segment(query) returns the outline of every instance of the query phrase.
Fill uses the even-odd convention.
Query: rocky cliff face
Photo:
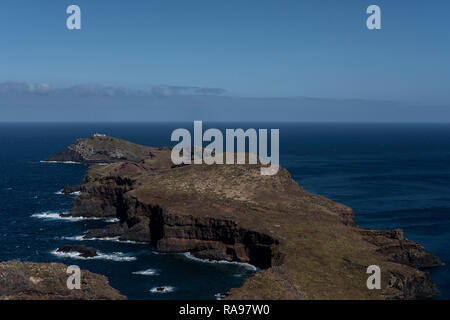
[[[0,263],[0,300],[57,300],[61,299],[72,300],[123,300],[127,298],[119,293],[120,292],[110,286],[106,277],[81,269],[81,289],[67,289],[67,280],[69,276],[66,272],[68,266],[58,263],[38,263],[11,261]]]
[[[82,194],[73,201],[72,215],[117,217],[121,222],[103,229],[90,231],[85,237],[118,236],[122,239],[146,242],[159,252],[189,252],[198,257],[206,259],[246,262],[253,264],[261,269],[255,276],[247,279],[243,286],[230,291],[228,298],[247,299],[408,299],[434,295],[437,291],[428,274],[415,268],[438,266],[440,260],[419,245],[404,238],[400,230],[387,231],[367,230],[355,226],[352,209],[319,196],[307,193],[294,182],[287,171],[282,169],[274,176],[261,176],[258,165],[196,165],[171,168],[166,154],[138,163],[125,162],[90,167],[80,188]],[[382,290],[369,290],[366,286],[367,275],[366,270],[369,265],[378,265],[382,271]]]
[[[404,237],[402,229],[396,229],[394,230],[362,230],[363,239],[377,246],[378,247],[377,252],[387,257],[391,261],[417,268],[427,268],[442,265],[438,258],[431,253],[425,251],[425,249],[417,243],[410,241]]]
[[[278,256],[278,241],[270,236],[240,227],[232,220],[207,217],[196,217],[192,215],[178,215],[172,214],[158,205],[141,203],[137,198],[126,195],[128,191],[132,190],[132,182],[124,183],[108,176],[107,181],[99,187],[82,186],[84,192],[81,196],[74,199],[71,214],[75,216],[98,217],[116,217],[120,219],[120,223],[110,225],[104,229],[90,230],[84,238],[117,237],[124,241],[129,240],[148,243],[161,252],[192,252],[196,257],[215,260],[222,260],[246,262],[261,268],[271,267],[273,257]]]

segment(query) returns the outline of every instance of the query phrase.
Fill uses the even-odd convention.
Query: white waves
[[[107,222],[116,222],[117,219],[106,218],[96,217],[79,217],[65,216],[69,213],[67,212],[59,212],[45,211],[47,212],[36,213],[31,215],[31,217],[42,219],[51,220],[75,221],[88,220],[104,220]]]
[[[81,164],[80,162],[70,161],[47,161],[44,160],[40,161],[40,163],[57,164]]]
[[[132,272],[132,274],[141,275],[149,276],[153,276],[158,274],[158,270],[154,269],[148,269],[140,271]]]
[[[155,293],[167,293],[172,292],[176,289],[174,287],[170,286],[163,286],[159,287],[155,287],[150,290],[150,292]]]
[[[241,266],[249,270],[256,271],[259,269],[255,266],[248,263],[237,262],[233,261],[219,260],[211,260],[201,259],[193,256],[191,253],[187,252],[182,254],[189,259],[200,262],[208,263],[227,264],[233,264]]]
[[[76,252],[58,252],[57,250],[53,250],[51,253],[54,255],[58,257],[65,258],[78,259],[91,260],[95,259],[104,260],[110,260],[119,262],[126,261],[135,261],[137,258],[133,256],[129,256],[121,252],[115,252],[108,254],[97,251],[98,256],[92,257],[84,257],[80,256],[80,253]]]
[[[62,189],[58,191],[53,194],[60,195],[69,195],[78,196],[82,193],[80,191],[76,191],[68,194],[64,193],[63,194],[63,189]]]

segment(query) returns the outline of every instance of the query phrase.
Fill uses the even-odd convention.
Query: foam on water
[[[159,274],[158,273],[158,271],[154,269],[148,269],[146,270],[139,271],[133,272],[132,273],[132,274],[141,275],[151,276]]]
[[[63,219],[68,220],[68,218],[64,218],[59,215],[63,214],[67,214],[69,212],[60,212],[62,213],[54,212],[44,212],[40,213],[36,213],[31,215],[31,217],[43,219],[56,220],[61,220]]]
[[[76,191],[68,194],[63,193],[63,189],[60,190],[54,193],[57,195],[71,195],[78,196],[82,193],[80,191]]]
[[[59,238],[65,240],[79,241],[88,240],[83,238],[85,236],[83,235],[78,235],[80,236],[64,237]]]
[[[92,257],[88,257],[88,258],[80,256],[80,253],[76,252],[58,252],[56,248],[55,250],[51,251],[51,255],[52,254],[58,257],[64,258],[79,259],[90,260],[95,259],[106,260],[119,261],[117,262],[128,261],[135,261],[137,258],[133,256],[128,256],[121,252],[114,252],[110,254],[106,254],[99,251],[97,251],[98,256]]]
[[[90,238],[84,239],[82,240],[95,241],[107,241],[122,242],[119,240],[119,236],[115,236],[117,237],[111,237],[95,238]]]
[[[40,163],[57,164],[83,164],[79,162],[69,161],[47,161],[41,160]]]
[[[120,240],[120,236],[112,237],[90,238],[85,238],[83,237],[87,234],[85,233],[86,234],[75,236],[66,236],[59,238],[62,239],[66,240],[83,241],[109,241],[122,243],[137,244],[146,244],[146,242],[140,242],[129,240]]]
[[[150,292],[155,293],[167,293],[172,292],[176,289],[174,287],[170,286],[162,286],[158,287],[155,287],[150,290]],[[163,290],[158,290],[161,289]]]
[[[228,264],[233,264],[241,266],[249,270],[256,271],[259,269],[255,266],[248,263],[238,262],[234,261],[218,260],[213,260],[201,259],[193,256],[191,253],[187,252],[185,253],[181,253],[187,258],[196,261],[205,263],[209,263]]]
[[[65,216],[61,216],[61,214],[66,215],[70,212],[59,212],[61,213],[48,211],[47,212],[37,213],[31,215],[31,217],[42,219],[53,220],[73,221],[90,220],[104,220],[107,222],[115,222],[115,219],[106,218],[94,217],[79,217]]]
[[[148,242],[137,241],[129,240],[124,240],[116,239],[118,240],[113,240],[121,243],[137,244],[148,244]]]
[[[215,300],[220,300],[226,297],[226,295],[222,293],[217,293],[213,296],[217,299]]]

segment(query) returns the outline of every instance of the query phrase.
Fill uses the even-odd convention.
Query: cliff
[[[69,276],[66,272],[68,266],[58,263],[37,263],[27,262],[9,261],[0,263],[0,300],[57,300],[61,299],[72,300],[123,300],[127,298],[119,293],[120,292],[110,286],[106,277],[81,269],[81,288],[71,290],[67,288],[67,280]]]
[[[437,291],[428,273],[416,269],[441,265],[439,260],[418,244],[405,239],[400,230],[386,231],[363,229],[354,224],[354,212],[349,208],[318,195],[308,193],[292,180],[288,171],[282,168],[273,176],[260,176],[260,165],[194,165],[172,168],[167,162],[168,152],[137,163],[123,162],[102,166],[90,166],[80,187],[81,195],[74,199],[71,214],[75,216],[106,216],[119,218],[121,222],[102,230],[92,230],[85,237],[119,236],[124,240],[144,241],[160,252],[191,252],[194,256],[205,259],[236,261],[251,263],[261,269],[254,276],[246,280],[243,287],[230,290],[227,298],[232,299],[408,299],[435,295]],[[381,268],[382,290],[369,290],[366,286],[367,277],[366,270],[369,265],[377,265]]]

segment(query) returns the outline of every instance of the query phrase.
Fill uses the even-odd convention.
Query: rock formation
[[[71,253],[78,253],[80,257],[89,258],[95,257],[98,256],[98,255],[95,249],[89,248],[83,245],[66,245],[56,250],[58,251],[56,252]]]
[[[62,193],[65,194],[72,194],[80,191],[80,187],[78,186],[70,186],[66,185],[62,190]]]
[[[429,274],[415,268],[438,266],[441,262],[421,246],[404,238],[401,230],[383,231],[362,229],[355,224],[353,211],[349,208],[318,195],[311,194],[303,190],[290,176],[289,172],[282,167],[275,176],[261,176],[259,165],[194,165],[178,167],[171,166],[169,151],[162,151],[138,162],[118,162],[103,166],[90,166],[80,187],[81,195],[74,199],[71,215],[80,216],[117,217],[121,222],[102,230],[92,230],[85,237],[105,237],[118,236],[122,239],[146,242],[159,252],[191,252],[194,256],[205,259],[236,261],[250,263],[261,269],[254,276],[246,280],[242,287],[233,289],[227,295],[227,299],[407,299],[432,296],[437,293],[434,283],[430,279]],[[369,290],[365,284],[369,275],[365,272],[370,264],[381,267],[382,290]]]
[[[81,269],[81,288],[69,290],[67,286],[67,280],[70,275],[66,273],[67,269],[66,265],[58,263],[39,263],[12,261],[0,262],[0,300],[57,300],[61,299],[72,300],[123,300],[127,298],[119,293],[120,292],[110,286],[106,277]]]
[[[121,139],[105,136],[93,136],[89,138],[78,139],[74,144],[66,148],[64,151],[52,154],[43,161],[69,162],[73,162],[90,164],[97,163],[110,163],[124,161],[138,162],[144,159],[153,157],[165,149],[152,148],[139,145]]]

